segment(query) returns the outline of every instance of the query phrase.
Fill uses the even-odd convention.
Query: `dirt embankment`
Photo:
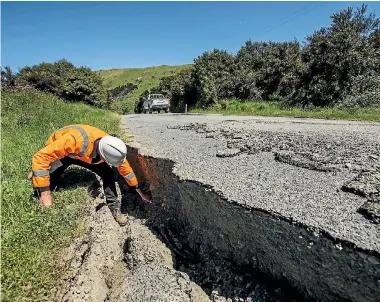
[[[142,301],[186,301],[190,302],[203,301],[211,301],[199,286],[190,280],[188,275],[175,269],[174,264],[175,259],[171,251],[145,224],[145,220],[134,217],[132,212],[128,226],[121,227],[116,223],[104,202],[103,194],[99,197],[95,198],[91,213],[86,222],[88,226],[86,234],[82,238],[78,238],[64,253],[63,262],[66,272],[63,278],[60,290],[54,297],[56,301],[75,302],[83,301],[94,302],[107,301],[111,302]],[[134,200],[139,199],[135,193],[129,195]]]

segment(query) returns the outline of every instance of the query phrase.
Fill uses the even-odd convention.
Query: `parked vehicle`
[[[159,114],[161,110],[163,110],[167,113],[169,112],[170,106],[170,100],[167,98],[162,94],[149,94],[143,101],[142,111],[143,111],[145,115],[148,111],[150,114],[154,111],[158,111]]]

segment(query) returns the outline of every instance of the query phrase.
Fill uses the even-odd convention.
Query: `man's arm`
[[[137,192],[141,197],[144,201],[150,202],[151,200],[149,196],[143,192],[139,186],[139,184],[134,172],[132,168],[127,160],[124,160],[123,164],[121,166],[117,167],[117,169],[128,185],[135,188]]]

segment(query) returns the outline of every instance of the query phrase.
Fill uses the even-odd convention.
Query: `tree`
[[[235,61],[232,55],[223,50],[214,49],[212,52],[206,52],[194,60],[194,81],[197,91],[199,103],[202,106],[207,106],[212,105],[224,98],[229,98],[234,96],[234,84],[233,77]]]
[[[2,86],[7,87],[15,86],[16,82],[16,77],[13,72],[10,66],[5,66],[4,70],[1,70],[1,80]]]
[[[352,93],[353,84],[357,78],[366,75],[370,76],[374,72],[379,69],[379,54],[374,45],[378,42],[379,19],[372,14],[366,14],[367,9],[364,5],[355,12],[350,8],[338,13],[332,15],[332,25],[327,28],[323,28],[308,37],[308,44],[304,50],[304,59],[307,66],[307,70],[301,77],[298,91],[293,95],[293,99],[297,102],[303,104],[312,104],[318,106],[329,106],[334,105]]]
[[[277,43],[273,42],[256,42],[252,43],[249,39],[236,55],[236,61],[237,67],[235,73],[235,85],[236,89],[235,94],[237,98],[244,99],[266,99],[273,94],[277,94],[285,97],[294,90],[300,73],[304,70],[304,65],[302,61],[300,44],[296,41],[292,42]]]
[[[194,68],[187,68],[174,75],[167,76],[162,78],[159,83],[158,90],[169,98],[171,99],[171,110],[181,110],[185,103],[190,107],[192,107],[196,104],[197,100],[197,92],[195,84],[194,75]]]

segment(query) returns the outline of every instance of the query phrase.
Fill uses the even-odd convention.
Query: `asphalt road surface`
[[[166,158],[175,162],[174,173],[182,179],[193,180],[211,186],[226,199],[252,208],[266,210],[274,215],[324,230],[334,237],[351,242],[359,247],[380,252],[379,225],[358,210],[365,206],[378,202],[380,165],[380,123],[289,118],[208,115],[156,114],[147,115],[123,115],[126,132],[133,136],[133,145],[138,146],[141,154],[160,158]],[[344,186],[357,188],[356,193],[343,190]]]

